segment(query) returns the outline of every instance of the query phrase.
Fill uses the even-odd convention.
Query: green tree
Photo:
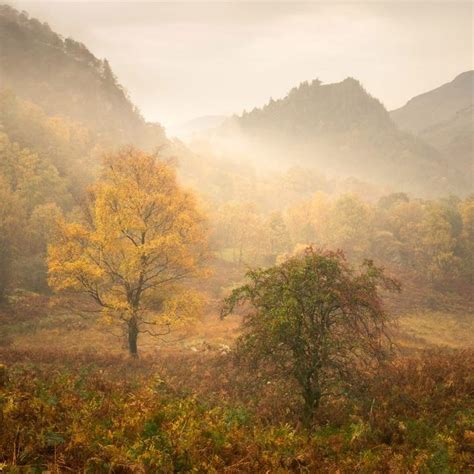
[[[299,387],[304,402],[303,419],[308,424],[323,397],[336,390],[350,387],[358,370],[369,370],[388,355],[389,344],[386,335],[386,324],[388,320],[379,291],[381,288],[399,290],[399,283],[385,276],[383,270],[377,267],[370,261],[366,261],[356,273],[349,267],[342,252],[319,252],[307,247],[304,255],[291,258],[279,265],[268,269],[258,269],[247,272],[248,283],[234,290],[225,301],[221,316],[229,315],[240,304],[246,304],[242,335],[237,346],[240,353],[254,362],[269,362],[277,374],[292,378]]]
[[[431,202],[425,206],[425,210],[423,218],[419,224],[420,238],[419,242],[420,250],[419,269],[427,274],[432,283],[443,281],[447,277],[452,278],[456,277],[460,266],[460,259],[455,255],[456,243],[456,235],[457,231],[456,226],[452,219],[451,214],[445,207],[440,205],[436,202]]]

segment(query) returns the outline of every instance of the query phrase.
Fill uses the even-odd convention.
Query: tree
[[[61,209],[54,203],[42,204],[35,207],[25,224],[24,239],[20,254],[16,258],[16,264],[18,275],[18,282],[20,286],[29,290],[37,292],[44,292],[48,291],[47,277],[47,261],[46,263],[48,243],[53,240],[56,229],[56,223],[61,219],[63,214]]]
[[[281,213],[276,211],[271,213],[268,219],[267,224],[269,232],[270,248],[270,253],[273,258],[282,253],[288,250],[291,244],[289,233]]]
[[[327,234],[326,245],[331,245],[337,248],[342,248],[350,258],[360,261],[368,256],[370,247],[371,231],[373,227],[373,219],[372,210],[370,206],[355,195],[346,194],[339,197],[334,203],[328,220],[326,232]]]
[[[18,198],[12,191],[0,174],[0,303],[4,300],[6,291],[13,279],[13,263],[15,255],[17,251],[18,238],[21,234],[24,218],[24,210],[21,202]]]
[[[86,295],[108,320],[119,323],[127,331],[129,352],[133,357],[138,355],[138,334],[144,332],[156,336],[168,333],[174,320],[189,314],[189,307],[195,300],[179,283],[195,274],[204,261],[206,235],[203,219],[191,194],[182,190],[177,183],[174,169],[156,157],[128,147],[113,155],[106,156],[101,178],[94,187],[82,222],[61,223],[57,240],[48,250],[49,284],[56,290],[72,290]]]
[[[254,261],[262,257],[267,239],[266,230],[262,216],[258,212],[254,204],[245,202],[232,201],[221,206],[216,214],[215,225],[215,239],[220,247],[231,252],[233,262],[241,265],[250,261]]]
[[[397,282],[385,276],[383,270],[377,267],[370,261],[366,261],[357,273],[348,266],[342,252],[318,252],[309,247],[303,255],[291,258],[280,265],[267,269],[252,270],[247,273],[249,283],[234,290],[226,300],[222,310],[222,317],[230,314],[238,304],[246,303],[247,309],[244,317],[243,331],[238,344],[238,351],[256,363],[268,361],[276,372],[295,381],[304,400],[303,421],[310,422],[315,409],[319,406],[321,398],[336,390],[349,387],[358,369],[369,370],[387,355],[389,346],[385,330],[388,317],[384,310],[379,288],[400,289]]]
[[[397,193],[392,193],[381,197],[378,202],[378,207],[387,210],[396,205],[402,202],[408,203],[410,200],[407,194],[402,192]]]
[[[456,243],[456,228],[450,220],[450,214],[448,210],[436,203],[430,203],[425,206],[423,218],[419,224],[420,237],[420,261],[421,267],[432,283],[442,281],[448,276],[452,277],[456,275],[460,265],[460,259],[455,255]]]
[[[41,160],[37,155],[26,148],[22,148],[16,143],[12,143],[7,135],[0,131],[0,174],[9,185],[12,191],[21,199],[28,213],[37,205],[55,201],[63,203],[67,201],[66,187],[64,181],[60,178],[56,169],[45,160]]]
[[[463,226],[460,240],[461,254],[463,258],[463,272],[468,281],[474,282],[474,195],[469,195],[464,201],[459,204],[459,210],[462,220]]]

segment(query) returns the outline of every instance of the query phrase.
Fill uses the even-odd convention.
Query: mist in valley
[[[469,472],[474,469],[474,351],[474,197],[473,190],[474,104],[472,3],[295,3],[27,2],[17,1],[0,6],[0,472],[99,472],[128,473],[209,472]]]

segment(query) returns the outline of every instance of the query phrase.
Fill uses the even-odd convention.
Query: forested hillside
[[[8,288],[20,288],[37,291],[47,290],[45,254],[55,219],[64,213],[69,213],[81,206],[89,186],[96,177],[103,153],[122,145],[133,144],[149,150],[169,144],[161,125],[147,123],[129,99],[126,92],[118,82],[106,60],[99,60],[82,44],[69,38],[64,39],[50,29],[48,25],[10,7],[2,4],[0,11],[0,183],[3,197],[1,228],[1,272],[0,295]]]
[[[79,203],[87,185],[92,181],[97,165],[94,157],[99,148],[92,133],[82,125],[61,117],[49,117],[35,104],[20,99],[10,91],[1,91],[0,96],[0,186],[2,190],[1,246],[0,295],[8,288],[16,287],[43,291],[47,289],[45,257],[46,249],[54,221],[63,211],[67,212]]]
[[[312,166],[332,176],[350,176],[398,190],[402,190],[425,196],[444,194],[451,192],[468,192],[468,183],[462,173],[438,151],[417,137],[399,130],[381,103],[366,92],[358,81],[348,78],[340,83],[323,85],[318,79],[310,83],[303,83],[291,91],[284,99],[272,100],[260,109],[255,109],[227,122],[217,135],[216,141],[222,146],[237,154],[240,148],[242,156],[248,155],[250,159],[268,165],[275,162],[283,166],[290,162]]]
[[[85,45],[70,38],[63,38],[51,30],[48,25],[28,16],[25,12],[20,12],[6,5],[1,5],[0,13],[0,88],[14,90],[17,95],[38,105],[49,115],[59,115],[81,122],[100,136],[101,140],[109,140],[115,143],[135,143],[146,148],[150,148],[164,141],[164,130],[157,124],[146,123],[139,111],[129,99],[126,91],[119,83],[106,59],[98,59],[89,51]]]

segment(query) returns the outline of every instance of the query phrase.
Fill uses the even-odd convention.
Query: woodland
[[[0,5],[0,472],[17,473],[202,473],[466,473],[474,471],[474,197],[472,185],[474,71],[461,72],[453,81],[410,101],[405,107],[390,112],[353,77],[339,83],[303,82],[284,97],[227,119],[187,141],[168,136],[161,124],[146,122],[105,59],[98,59],[84,44],[57,34],[47,24],[9,6]]]

